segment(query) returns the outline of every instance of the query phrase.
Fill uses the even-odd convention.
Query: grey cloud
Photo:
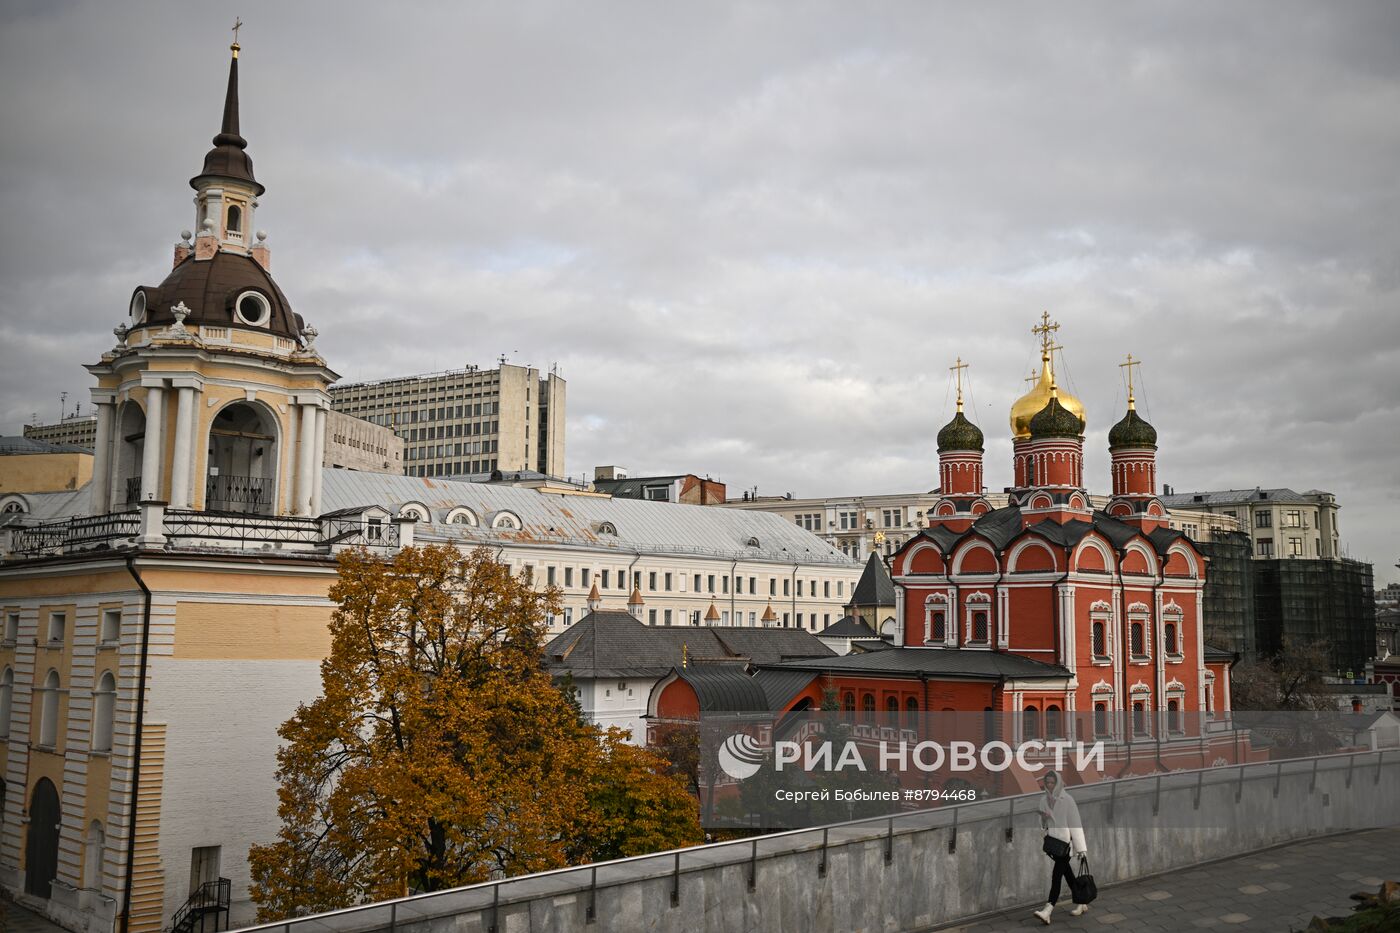
[[[1261,484],[1329,488],[1341,496],[1351,551],[1377,562],[1378,579],[1395,579],[1400,267],[1398,9],[1392,3],[1013,7],[753,3],[681,5],[530,3],[435,8],[245,3],[242,126],[267,193],[256,222],[271,232],[275,274],[339,371],[351,380],[492,361],[501,352],[542,366],[557,361],[570,382],[569,468],[578,474],[601,462],[719,474],[735,486],[810,494],[926,488],[935,484],[934,432],[952,413],[947,367],[958,354],[973,363],[971,410],[988,434],[987,483],[999,488],[1010,474],[1006,411],[1036,357],[1029,327],[1043,308],[1062,321],[1071,386],[1089,405],[1088,476],[1107,486],[1104,434],[1125,402],[1118,363],[1128,350],[1145,360],[1143,401],[1162,434],[1161,475],[1179,488]],[[228,32],[222,7],[11,4],[0,11],[0,282],[0,427],[15,431],[32,410],[52,419],[59,390],[86,390],[81,364],[104,350],[133,286],[162,278],[178,231],[192,222],[188,180],[217,125]]]

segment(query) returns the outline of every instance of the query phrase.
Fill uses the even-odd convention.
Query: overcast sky
[[[1109,487],[1105,431],[1123,412],[1123,356],[1143,358],[1142,406],[1160,431],[1159,477],[1178,491],[1258,485],[1330,490],[1340,496],[1342,538],[1351,555],[1376,562],[1378,584],[1400,576],[1400,62],[1400,4],[1118,4],[610,4],[90,3],[0,2],[0,432],[59,416],[59,392],[86,401],[90,380],[80,366],[109,348],[133,287],[162,280],[180,229],[193,226],[191,178],[219,125],[233,13],[242,16],[242,129],[266,192],[256,222],[269,233],[275,275],[296,309],[321,330],[318,346],[347,381],[491,363],[499,357],[559,370],[568,381],[567,470],[578,476],[605,462],[640,472],[706,472],[740,488],[803,496],[924,490],[936,485],[935,433],[953,412],[948,365],[969,360],[974,416],[987,434],[987,485],[1010,483],[1008,409],[1037,357],[1030,328],[1044,309],[1059,321],[1069,384],[1089,410],[1086,472],[1095,491]]]

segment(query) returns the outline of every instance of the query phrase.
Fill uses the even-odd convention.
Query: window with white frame
[[[925,601],[925,642],[935,644],[946,644],[948,640],[947,611],[947,601],[943,596],[935,594],[929,596]]]
[[[52,612],[49,614],[48,637],[49,643],[61,643],[65,640],[66,632],[66,613],[62,612]]]
[[[100,641],[104,644],[114,644],[120,640],[121,614],[121,609],[105,609],[102,614],[100,633]]]
[[[1170,618],[1164,623],[1163,640],[1163,650],[1166,655],[1173,658],[1181,658],[1182,650],[1179,617]]]
[[[6,613],[3,634],[3,640],[8,643],[17,642],[20,618],[20,613],[16,611],[11,611]]]
[[[38,733],[38,745],[50,749],[55,748],[58,731],[60,688],[60,679],[56,670],[50,670],[44,681],[40,706],[40,719]]]
[[[1147,656],[1145,636],[1145,623],[1141,621],[1131,621],[1130,626],[1130,649],[1133,660],[1146,660]]]
[[[1185,730],[1182,715],[1182,697],[1170,697],[1167,704],[1167,729],[1170,734],[1183,734]]]
[[[968,644],[977,645],[990,644],[990,598],[983,594],[976,594],[968,600],[966,615],[966,638]]]
[[[105,753],[111,751],[114,726],[116,691],[116,681],[112,672],[108,671],[103,674],[94,693],[93,702],[93,724],[92,751]]]

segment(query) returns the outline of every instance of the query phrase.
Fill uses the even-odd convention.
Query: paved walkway
[[[0,933],[67,933],[64,929],[11,901],[0,904]]]
[[[1384,880],[1400,880],[1400,826],[1290,844],[1258,853],[1103,888],[1089,911],[1079,918],[1068,915],[1073,906],[1066,890],[1052,916],[1052,929],[1097,931],[1101,933],[1174,933],[1178,931],[1265,931],[1275,933],[1304,930],[1314,916],[1343,916],[1351,914],[1350,894],[1363,890],[1374,892]],[[1019,909],[948,929],[968,933],[1045,929],[1028,909]]]

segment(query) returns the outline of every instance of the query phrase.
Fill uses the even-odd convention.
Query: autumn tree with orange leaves
[[[587,724],[544,669],[542,648],[547,614],[558,609],[558,591],[538,592],[483,548],[466,555],[453,547],[404,548],[389,561],[360,550],[341,554],[338,582],[332,587],[331,653],[322,663],[322,697],[302,706],[278,731],[286,744],[278,752],[281,829],[277,841],[251,849],[252,895],[265,921],[519,874],[691,844],[701,839],[694,799],[658,756],[626,743],[622,733]]]

